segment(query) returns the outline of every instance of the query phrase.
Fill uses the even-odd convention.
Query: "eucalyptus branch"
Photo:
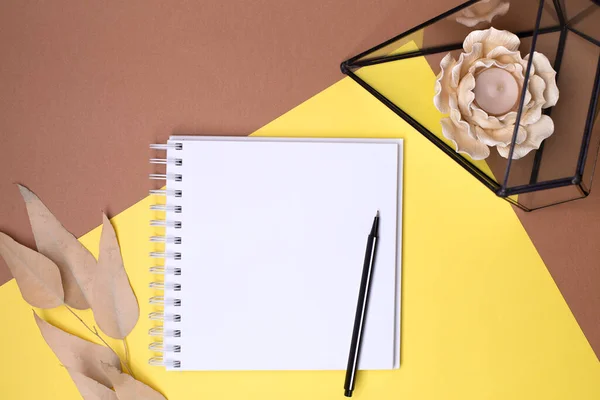
[[[116,355],[123,364],[130,375],[133,376],[132,372],[128,364],[128,360],[124,363],[120,358],[118,354],[102,337],[97,330],[95,326],[92,328],[69,307],[68,305],[64,304],[67,310],[74,316],[93,334],[108,348]]]
[[[123,338],[123,342],[125,353],[126,366],[128,363],[129,365],[130,359],[130,355],[129,348],[127,344],[126,338]],[[135,378],[132,371],[130,370],[129,372],[131,376]]]

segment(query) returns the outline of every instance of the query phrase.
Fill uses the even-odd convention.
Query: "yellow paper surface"
[[[364,372],[360,374],[354,399],[460,400],[553,399],[596,400],[600,398],[600,365],[526,233],[508,203],[499,199],[364,90],[346,78],[262,128],[256,136],[403,137],[405,141],[401,369],[393,371]],[[126,268],[141,308],[141,319],[128,339],[135,376],[164,393],[170,399],[246,399],[257,400],[342,399],[344,372],[169,372],[147,365],[150,321],[145,317],[155,308],[148,304],[148,298],[156,293],[147,286],[151,280],[148,237],[153,233],[147,222],[153,215],[148,209],[153,199],[146,198],[114,218]],[[80,399],[73,384],[37,331],[29,306],[21,299],[15,281],[0,287],[0,340],[4,345],[0,375],[0,399]],[[62,309],[42,313],[45,318],[71,332],[91,338],[75,319]],[[413,70],[415,87],[431,84],[431,69],[418,66]],[[100,236],[99,227],[80,239],[96,255]],[[121,344],[110,342],[122,353]],[[91,324],[91,313],[84,314]]]

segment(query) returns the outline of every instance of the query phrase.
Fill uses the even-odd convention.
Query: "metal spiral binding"
[[[149,319],[155,321],[161,321],[163,322],[167,320],[169,321],[176,322],[181,322],[181,315],[177,314],[167,315],[166,316],[164,312],[153,312],[149,314]]]
[[[173,163],[174,165],[178,166],[182,166],[183,164],[182,159],[162,159],[152,158],[154,159],[150,159],[150,163],[153,164],[160,164],[165,165]]]
[[[151,220],[150,222],[150,226],[157,227],[173,227],[177,229],[181,228],[182,224],[181,225],[181,221],[177,221],[157,220]]]
[[[150,255],[151,258],[172,259],[175,260],[181,260],[181,253],[177,252],[151,252]]]
[[[154,327],[149,330],[148,334],[153,337],[181,337],[181,331],[176,329],[177,330],[169,330],[165,331],[162,327]]]
[[[166,300],[164,296],[154,296],[149,299],[149,303],[151,304],[162,305],[168,304],[177,307],[181,306],[181,299],[167,299]]]
[[[173,180],[177,182],[181,182],[182,180],[182,175],[180,174],[149,174],[149,178],[155,180],[163,180],[167,181],[169,180]]]
[[[149,345],[149,350],[156,352],[171,352],[178,353],[182,350],[180,345],[169,345],[165,346],[163,342],[162,342],[156,341],[158,342],[154,342]]]
[[[150,206],[150,210],[155,211],[158,218],[150,221],[150,226],[164,228],[167,232],[149,238],[151,243],[168,245],[169,250],[153,251],[149,254],[150,258],[163,260],[164,265],[154,265],[149,268],[149,272],[158,276],[163,276],[167,279],[152,281],[149,286],[164,293],[171,293],[180,292],[182,288],[181,283],[172,281],[172,277],[181,276],[183,272],[177,263],[183,258],[181,252],[175,250],[182,242],[181,234],[175,234],[172,229],[178,230],[182,228],[182,223],[175,215],[182,214],[183,210],[180,204],[171,204],[184,196],[181,189],[164,188],[150,190],[150,195],[162,197],[166,200]],[[173,355],[181,352],[181,344],[172,342],[173,338],[181,338],[181,329],[171,329],[167,330],[162,326],[153,326],[148,332],[149,336],[158,339],[149,345],[149,350],[160,355],[149,359],[149,365],[162,366],[175,369],[181,368],[181,361],[174,358]],[[172,151],[183,150],[183,143],[169,143],[167,144],[150,144],[150,150],[169,151],[168,157],[160,158],[150,158],[149,163],[158,166],[166,166],[164,173],[153,173],[149,175],[149,179],[166,181],[169,187],[171,181],[176,188],[178,183],[184,181],[179,169],[183,164],[182,157],[174,157]],[[181,307],[181,298],[172,297],[161,293],[149,298],[149,303],[156,306],[167,307]],[[165,321],[177,323],[181,321],[181,314],[162,310],[149,313],[149,320],[165,323]],[[163,213],[166,213],[166,217],[162,218]]]
[[[149,268],[149,272],[159,275],[171,274],[176,275],[176,276],[181,275],[181,268],[176,267],[162,266],[154,266]]]
[[[181,244],[181,237],[177,236],[151,236],[149,240],[151,241],[149,242],[162,243],[168,243]]]
[[[181,289],[181,284],[177,283],[154,282],[153,283],[152,281],[149,285],[150,288],[160,290],[167,290],[180,291]]]
[[[182,197],[182,191],[180,190],[168,190],[159,189],[155,190],[150,190],[149,193],[151,195],[161,196],[165,196]]]
[[[177,205],[152,205],[151,204],[150,209],[156,211],[172,211],[176,213],[181,213],[182,209],[182,207]]]
[[[183,144],[181,143],[169,143],[165,144],[150,144],[150,149],[157,150],[166,150],[171,149],[182,150],[183,148]]]
[[[178,368],[182,367],[180,361],[165,359],[162,357],[153,357],[149,359],[149,364],[152,366],[161,366],[173,368]]]

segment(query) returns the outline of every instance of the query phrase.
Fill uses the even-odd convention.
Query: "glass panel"
[[[503,182],[508,161],[500,157],[494,147],[489,148],[490,157],[486,160],[476,160],[464,153],[456,154],[455,145],[442,134],[441,120],[448,116],[439,112],[433,103],[434,88],[437,77],[441,71],[440,62],[448,53],[454,60],[458,60],[463,52],[462,44],[467,35],[474,30],[489,28],[491,19],[495,27],[501,29],[510,28],[524,35],[520,49],[523,56],[527,54],[531,46],[531,31],[535,26],[539,0],[505,2],[509,10],[489,10],[489,4],[499,3],[483,1],[468,4],[468,8],[463,8],[453,13],[443,16],[436,22],[400,39],[396,40],[361,58],[352,65],[356,75],[440,139],[446,144],[455,158],[461,158],[469,168],[475,168],[494,182]],[[553,28],[538,35],[538,47],[548,53],[553,63],[559,38],[558,18],[552,2],[547,0],[544,4],[540,26]],[[533,162],[533,155],[530,159],[521,161],[519,168],[515,168],[515,175],[519,171],[525,178],[518,181],[528,182]],[[465,22],[465,18],[478,19],[473,16],[477,16],[481,21],[471,28],[457,21]],[[487,9],[492,13],[485,16],[476,13]],[[475,6],[484,8],[470,9]],[[491,17],[495,12],[499,15]]]
[[[586,35],[599,44],[600,44],[600,24],[597,22],[600,21],[600,2],[593,3],[595,2],[592,0],[561,0],[561,5],[563,8],[566,15],[568,26]]]
[[[574,200],[584,198],[585,196],[577,185],[570,185],[568,186],[522,194],[518,195],[518,202],[529,209],[532,210],[556,204]]]
[[[595,46],[569,31],[566,42],[565,51],[558,81],[560,92],[560,98],[556,106],[552,110],[551,116],[555,125],[555,132],[546,142],[541,159],[539,177],[540,181],[556,179],[567,176],[575,176],[585,130],[600,52],[600,48]],[[595,158],[592,153],[591,160]]]
[[[521,187],[537,182],[537,167],[539,163],[538,147],[543,146],[542,136],[548,136],[552,129],[552,120],[547,116],[540,115],[550,113],[552,109],[544,101],[547,94],[545,87],[555,83],[549,66],[558,66],[557,62],[560,58],[558,50],[561,36],[560,32],[545,33],[540,29],[537,36],[523,39],[520,48],[523,59],[522,65],[524,78],[518,79],[520,92],[521,99],[513,127],[519,126],[517,137],[512,137],[514,147],[498,145],[497,150],[506,161],[506,173],[503,179],[503,185],[508,188]],[[528,63],[533,57],[534,52],[542,53],[536,56],[542,65],[546,57],[550,65],[545,69],[532,64],[529,72],[527,71]],[[543,1],[541,13],[542,18],[548,14],[547,8],[554,11],[554,5]]]
[[[510,189],[548,181],[570,178],[576,175],[597,68],[600,64],[600,47],[593,42],[600,37],[599,3],[592,0],[554,0],[494,1],[482,0],[468,2],[424,24],[410,33],[401,35],[349,61],[349,68],[373,90],[372,94],[376,95],[398,114],[415,121],[428,131],[423,133],[443,147],[445,152],[456,159],[466,168],[486,177],[488,182],[503,183]],[[545,55],[556,70],[560,97],[556,105],[543,109],[544,119],[551,118],[554,125],[554,133],[542,143],[539,151],[534,149],[519,159],[508,160],[507,147],[491,145],[488,158],[475,160],[465,153],[455,153],[455,144],[442,135],[442,122],[450,116],[439,112],[433,103],[436,81],[441,71],[440,62],[448,53],[456,61],[461,57],[463,40],[473,30],[486,29],[491,26],[516,33],[521,42],[519,49],[522,57],[533,54],[534,50]],[[589,189],[600,144],[599,105],[595,111],[581,188],[575,185],[514,196],[525,207],[533,209],[582,197],[583,190]],[[521,125],[532,129],[531,105],[530,100],[526,105],[520,104],[511,111],[522,109]],[[532,37],[540,4],[542,9],[536,45],[532,47]],[[533,80],[551,82],[541,66],[536,73],[534,65]],[[520,92],[526,86],[531,94],[529,75],[516,79]],[[517,143],[512,153],[522,153],[522,143]],[[561,30],[560,21],[566,21],[570,30]],[[556,13],[555,4],[559,4],[563,13]],[[476,80],[483,69],[473,73]],[[530,136],[520,134],[519,141]],[[476,98],[472,103],[479,105]]]
[[[401,47],[412,42],[427,53],[431,51],[447,51],[461,48],[464,39],[472,30],[486,29],[492,26],[500,30],[508,30],[517,34],[531,35],[527,32],[534,30],[539,0],[509,0],[499,1],[483,0],[479,1],[469,1],[454,9],[426,23],[420,28],[409,34],[402,34],[376,48],[372,49],[354,62],[358,63],[391,55],[405,55],[416,51],[411,47],[400,49]],[[544,10],[540,28],[550,28],[559,26],[559,20],[551,0],[546,0],[548,5]],[[441,56],[436,64],[440,64]]]
[[[597,102],[594,114],[591,119],[592,122],[587,156],[585,160],[584,168],[581,182],[584,189],[589,192],[591,189],[593,177],[600,149],[600,99],[597,99]],[[600,94],[600,87],[596,87],[596,91],[595,93],[596,99]],[[597,74],[600,74],[600,55],[597,70]],[[596,82],[598,86],[600,86],[600,82]]]
[[[552,135],[542,142],[539,150],[534,150],[522,159],[512,161],[507,186],[512,187],[553,180],[575,176],[585,130],[585,126],[595,78],[600,48],[571,32],[567,32],[565,42],[564,51],[559,61],[551,55],[550,51],[544,52],[542,48],[551,48],[543,40],[539,40],[535,50],[546,54],[551,62],[558,70],[557,84],[559,89],[559,99],[555,106],[542,111],[552,119],[554,126],[554,131]],[[540,72],[534,74],[544,77]],[[557,48],[560,41],[556,40]],[[543,35],[544,38],[552,35]],[[558,51],[554,50],[555,56]]]
[[[373,88],[383,95],[437,137],[442,139],[456,156],[460,157],[454,150],[454,145],[442,135],[442,128],[440,120],[445,116],[437,110],[433,102],[434,88],[436,77],[426,57],[414,57],[407,59],[389,62],[362,67],[355,72],[357,76],[365,81]],[[487,176],[497,182],[492,172],[483,160],[475,161],[465,155],[463,159],[475,166]],[[409,48],[416,49],[416,45],[412,43],[404,46],[402,50]],[[460,55],[460,51],[452,51],[452,55],[457,59]]]
[[[487,161],[493,171],[498,175],[501,182],[505,179],[506,170],[509,169],[508,179],[505,183],[507,187],[521,186],[536,182],[533,171],[536,164],[536,151],[532,150],[526,155],[518,159],[514,159],[509,163],[507,157],[506,150],[501,154],[498,145]],[[557,50],[560,38],[560,32],[549,32],[551,33],[539,34],[537,37],[535,51],[542,53],[547,57],[551,65],[555,65]],[[534,50],[532,47],[532,37],[521,39],[520,49],[522,57],[526,57]],[[528,120],[527,109],[524,109],[521,118],[523,124]],[[527,78],[523,83],[528,87],[529,79]],[[524,64],[523,73],[526,73],[526,64]],[[513,157],[515,157],[515,151],[513,151]],[[517,144],[517,148],[521,147]]]

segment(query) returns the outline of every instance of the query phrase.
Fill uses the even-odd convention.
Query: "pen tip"
[[[376,217],[379,217],[380,213],[379,208],[376,213]]]

